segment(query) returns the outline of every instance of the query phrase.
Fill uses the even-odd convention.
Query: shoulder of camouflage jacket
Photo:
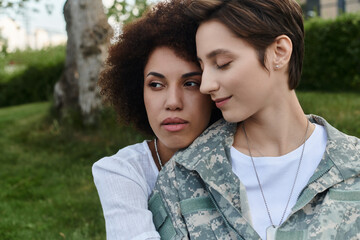
[[[184,166],[191,168],[204,156],[212,152],[212,150],[216,148],[220,145],[225,146],[228,151],[232,145],[235,132],[236,132],[237,124],[227,122],[223,119],[221,119],[215,123],[208,128],[197,138],[194,141],[188,148],[178,151],[173,157],[174,161]]]
[[[221,119],[215,123],[205,130],[188,148],[178,151],[169,161],[163,168],[159,173],[155,187],[153,191],[153,194],[157,192],[163,194],[162,198],[167,204],[171,213],[177,213],[179,210],[178,201],[179,203],[179,197],[178,193],[179,183],[176,179],[176,166],[177,162],[188,164],[197,159],[191,156],[194,155],[201,155],[205,152],[207,152],[212,148],[208,145],[217,145],[221,142],[228,142],[227,144],[231,146],[233,137],[232,136],[236,129],[236,124],[228,123],[223,119]]]
[[[310,121],[315,122],[319,124],[324,126],[326,130],[328,138],[325,153],[327,157],[331,160],[339,171],[344,180],[350,178],[357,176],[360,176],[360,139],[354,136],[350,136],[338,130],[332,126],[324,119],[318,116],[314,115],[309,116]]]

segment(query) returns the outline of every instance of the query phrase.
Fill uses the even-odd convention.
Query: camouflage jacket
[[[247,220],[249,215],[245,189],[238,178],[232,171],[230,160],[230,149],[236,129],[236,125],[220,120],[209,128],[187,148],[177,153],[168,163],[160,173],[155,187],[149,201],[149,208],[153,213],[153,219],[157,230],[163,239],[253,239],[259,240],[260,238]],[[299,197],[289,216],[281,225],[276,232],[275,239],[293,240],[308,239],[323,239],[356,240],[360,239],[360,139],[342,133],[330,125],[321,117],[309,115],[310,121],[325,126],[328,136],[326,151],[318,167]]]

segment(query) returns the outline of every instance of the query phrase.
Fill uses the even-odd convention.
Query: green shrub
[[[318,18],[311,19],[305,22],[305,53],[302,78],[299,89],[310,90],[337,91],[360,91],[360,14],[344,14],[333,20],[326,20]]]
[[[22,52],[17,52],[9,54],[2,62],[4,65],[0,66],[0,76],[3,80],[0,83],[0,106],[6,106],[15,105],[32,102],[48,100],[52,96],[54,84],[59,79],[64,68],[65,54],[65,46],[59,46],[37,51],[30,50]],[[11,61],[12,62],[19,67],[13,71],[9,72],[4,71],[6,65],[7,67]]]

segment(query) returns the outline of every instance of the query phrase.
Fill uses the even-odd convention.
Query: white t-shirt
[[[102,206],[106,224],[106,232],[108,240],[121,240],[119,239],[129,240],[160,239],[160,236],[156,230],[153,223],[152,214],[148,209],[148,200],[157,179],[158,172],[146,140],[144,142],[132,145],[119,150],[115,155],[109,157],[105,157],[95,163],[92,168],[94,180],[100,199]]]
[[[293,151],[285,155],[277,157],[253,157],[255,164],[265,197],[273,222],[276,226],[279,224],[287,203],[293,183],[297,169],[303,146],[303,145]],[[246,188],[251,218],[252,225],[262,239],[266,240],[266,228],[271,225],[261,192],[259,187],[250,156],[244,154],[232,147],[231,152],[232,170],[239,178]],[[327,136],[326,131],[323,126],[315,124],[315,129],[311,136],[306,141],[303,158],[294,190],[283,220],[283,223],[291,212],[291,209],[296,203],[298,196],[306,185],[316,169],[324,154],[326,146]]]

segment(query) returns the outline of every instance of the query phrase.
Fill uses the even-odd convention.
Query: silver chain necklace
[[[163,167],[163,165],[159,155],[157,143],[157,138],[154,139],[154,143],[157,159],[160,167],[160,171]]]
[[[280,226],[283,220],[289,204],[297,179],[301,164],[305,147],[306,139],[307,134],[309,126],[309,121],[307,121],[307,125],[303,142],[303,146],[296,173],[294,180],[289,197],[288,198],[287,203],[278,226],[276,226],[275,226],[271,217],[270,211],[266,200],[265,197],[259,177],[257,171],[253,158],[250,148],[249,143],[248,137],[245,128],[245,123],[243,122],[242,126],[243,130],[246,140],[249,153],[256,176],[257,180],[261,193],[267,212],[269,219],[271,223],[271,226],[267,228],[267,240],[272,239],[275,237],[275,233],[277,229],[277,227]]]

